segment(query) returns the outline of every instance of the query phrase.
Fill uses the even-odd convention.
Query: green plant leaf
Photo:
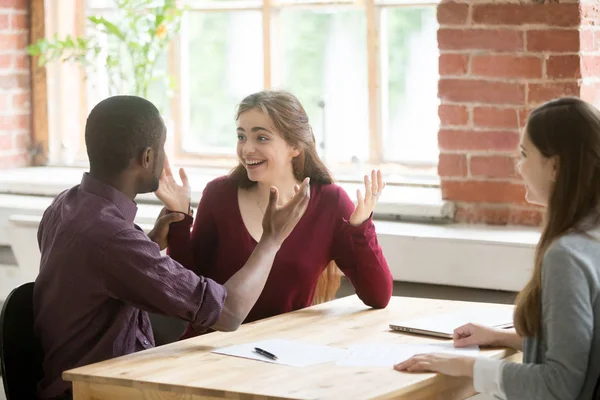
[[[106,29],[106,32],[117,36],[120,40],[125,41],[126,37],[117,26],[113,23],[107,20],[103,17],[90,17],[90,21],[94,23],[95,25],[103,27]]]
[[[63,47],[68,48],[74,48],[76,47],[75,43],[70,35],[69,36],[68,34],[63,43]]]
[[[55,60],[77,63],[88,72],[107,73],[110,93],[133,92],[139,95],[147,94],[149,84],[163,76],[157,69],[158,60],[171,38],[180,28],[180,21],[183,11],[177,8],[177,0],[114,0],[116,17],[92,16],[87,17],[88,28],[96,33],[86,37],[68,36],[62,39],[55,34],[50,38],[28,46],[27,50],[29,54],[38,55],[40,65]],[[157,29],[163,25],[166,29],[165,36],[157,37]],[[105,35],[109,35],[107,45],[98,41]]]
[[[41,50],[39,44],[35,43],[37,44],[32,44],[28,46],[27,47],[27,51],[29,55],[34,56],[38,56],[41,54]]]
[[[76,39],[76,43],[77,47],[82,48],[87,48],[89,43],[89,40],[85,38],[81,37],[77,37]]]

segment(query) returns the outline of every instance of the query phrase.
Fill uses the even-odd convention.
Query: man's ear
[[[146,147],[142,152],[140,156],[140,163],[143,168],[148,169],[151,167],[153,161],[155,156],[154,151],[151,147]]]

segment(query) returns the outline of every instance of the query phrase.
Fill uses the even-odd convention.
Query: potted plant
[[[51,61],[78,62],[84,69],[86,77],[91,73],[103,72],[107,77],[109,95],[124,94],[131,94],[146,98],[151,84],[161,79],[170,80],[169,74],[157,67],[161,56],[165,54],[168,43],[179,30],[181,22],[182,10],[178,8],[176,0],[113,0],[114,6],[111,17],[103,16],[87,16],[88,33],[80,37],[67,36],[63,39],[56,36],[42,39],[28,46],[28,54],[39,57],[39,64],[44,65]]]

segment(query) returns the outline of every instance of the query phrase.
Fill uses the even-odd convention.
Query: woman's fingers
[[[372,170],[371,173],[371,185],[372,193],[377,196],[379,194],[378,189],[379,191],[378,179],[376,170]]]
[[[172,177],[173,176],[169,160],[167,156],[165,156],[165,159],[163,171],[165,172],[168,177]]]
[[[179,173],[181,181],[184,186],[189,186],[189,182],[188,177],[184,169],[185,168],[180,168]]]

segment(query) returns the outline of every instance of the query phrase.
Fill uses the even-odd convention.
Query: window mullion
[[[185,11],[182,17],[180,29],[178,34],[169,47],[169,73],[174,77],[175,83],[175,92],[171,101],[171,117],[173,124],[173,152],[176,158],[178,158],[186,153],[184,147],[184,135],[190,135],[190,88],[189,82],[190,78],[189,57],[189,19],[190,11]]]
[[[49,135],[48,106],[48,90],[46,68],[38,65],[38,56],[32,58],[30,67],[32,79],[32,127],[33,157],[32,161],[33,165],[43,165],[48,161],[49,157],[48,153],[50,136]],[[42,0],[32,0],[30,8],[30,41],[33,43],[45,36],[46,22],[46,15],[45,2]]]
[[[264,81],[264,87],[266,90],[271,89],[272,84],[271,39],[271,28],[272,0],[263,0],[262,16],[263,18],[262,22],[263,30],[263,39]]]
[[[365,0],[367,36],[367,59],[369,107],[369,163],[374,164],[379,164],[382,158],[381,125],[382,112],[381,111],[381,102],[380,35],[380,14],[379,9],[375,4],[375,0]]]
[[[87,120],[88,108],[86,76],[85,66],[78,69],[79,91],[79,101],[80,107],[79,124],[81,128],[79,135],[79,144],[76,157],[82,159],[86,159],[87,157],[85,142],[85,132],[84,128]],[[85,0],[75,0],[75,35],[79,37],[86,36],[85,28],[86,20],[86,7]]]

